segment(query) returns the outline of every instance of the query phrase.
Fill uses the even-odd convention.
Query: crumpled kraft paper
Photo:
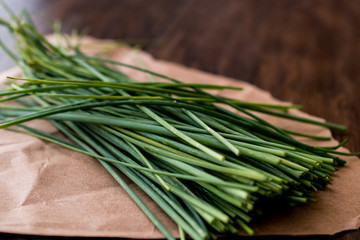
[[[98,162],[89,157],[37,139],[32,137],[0,129],[0,232],[41,235],[123,237],[132,238],[161,238],[162,236],[126,193]],[[334,174],[331,182],[325,190],[316,194],[319,203],[301,205],[289,211],[266,218],[251,225],[258,235],[305,235],[334,234],[341,231],[360,228],[360,161],[354,157],[343,157],[348,161],[347,165]],[[280,103],[267,92],[244,82],[207,73],[164,61],[153,59],[149,54],[139,52],[140,58],[150,70],[161,73],[186,82],[219,84],[244,87],[244,91],[217,91],[219,95],[255,102]],[[133,51],[123,46],[117,46],[110,42],[86,38],[83,44],[84,51],[91,54],[107,49],[110,58],[127,63],[138,65],[138,58]],[[271,122],[286,129],[327,136],[331,136],[330,131],[321,127],[280,119],[273,117],[263,116]],[[126,178],[128,183],[173,234],[177,235],[177,226],[138,188]],[[33,120],[29,125],[53,133],[57,133],[56,129],[45,120]],[[123,68],[121,69],[134,79],[146,81],[148,77],[143,73]],[[5,82],[6,76],[20,76],[20,70],[16,68],[0,75],[1,83]],[[300,139],[304,142],[315,145],[337,145],[336,141],[325,142]],[[293,114],[312,117],[298,110],[291,110]]]

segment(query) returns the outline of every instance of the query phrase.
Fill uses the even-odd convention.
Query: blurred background
[[[55,20],[61,20],[64,32],[70,33],[74,29],[81,31],[87,29],[89,35],[99,38],[121,40],[140,47],[157,58],[178,63],[205,71],[249,82],[272,93],[276,98],[302,105],[306,112],[338,123],[347,125],[349,130],[345,133],[333,132],[338,141],[349,137],[352,141],[346,146],[352,151],[360,151],[360,128],[357,123],[360,117],[360,1],[354,0],[343,1],[333,0],[303,0],[299,1],[287,0],[159,0],[147,1],[143,0],[7,0],[6,2],[14,12],[20,12],[23,7],[30,12],[39,31],[45,34],[51,33],[51,23]],[[0,72],[14,65],[1,51],[0,56]],[[360,239],[359,231],[346,233],[328,239]],[[0,39],[11,47],[15,44],[4,28],[0,28]],[[0,18],[6,18],[4,10],[0,9]]]

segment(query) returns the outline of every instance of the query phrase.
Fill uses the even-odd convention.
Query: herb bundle
[[[13,78],[8,88],[0,91],[0,102],[17,101],[24,107],[0,105],[0,127],[34,136],[96,158],[127,192],[167,239],[175,239],[126,183],[116,169],[128,177],[158,204],[169,217],[178,225],[181,238],[186,234],[194,239],[215,238],[218,233],[238,233],[239,226],[250,234],[254,233],[248,224],[275,203],[293,206],[299,203],[314,202],[313,192],[324,188],[329,181],[330,174],[346,162],[333,154],[344,154],[335,151],[347,141],[333,147],[316,147],[303,144],[290,135],[296,135],[323,140],[328,139],[281,129],[258,117],[254,111],[344,131],[344,126],[289,115],[286,111],[290,108],[299,108],[293,105],[276,105],[245,102],[209,94],[206,89],[230,89],[242,91],[238,88],[206,84],[187,84],[149,70],[106,59],[84,55],[77,44],[73,45],[61,33],[57,34],[67,45],[55,46],[35,30],[25,11],[22,18],[12,15],[12,22],[0,21],[6,27],[15,35],[18,46],[18,57],[0,42],[1,46],[23,71],[24,78]],[[28,121],[40,118],[47,119],[68,138],[63,139],[24,125]],[[137,82],[118,70],[116,65],[147,73],[152,82]],[[167,80],[167,82],[156,82],[154,76]],[[224,106],[240,111],[241,115],[228,110]]]

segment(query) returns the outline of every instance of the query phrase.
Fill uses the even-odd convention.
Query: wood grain
[[[57,18],[62,21],[64,31],[69,32],[73,29],[83,30],[89,27],[89,34],[96,37],[122,40],[141,47],[157,58],[175,62],[209,72],[247,81],[271,92],[276,98],[302,105],[306,112],[349,127],[346,133],[333,132],[338,141],[347,138],[352,139],[347,146],[351,151],[360,151],[360,128],[358,122],[360,118],[360,99],[359,95],[360,81],[360,1],[325,1],[305,0],[300,1],[280,0],[234,1],[199,0],[195,1],[155,0],[151,1],[141,0],[99,0],[55,0],[51,1],[39,0],[6,1],[17,12],[23,5],[33,12],[36,25],[42,33],[50,33],[49,23]],[[360,231],[352,231],[332,236],[278,237],[257,237],[244,239],[272,240],[277,239],[314,239],[351,240],[360,239]],[[47,237],[0,234],[0,240],[11,239],[64,239],[69,240],[73,238]],[[0,71],[10,67],[10,60],[0,53]],[[0,30],[1,38],[11,46],[11,39]]]

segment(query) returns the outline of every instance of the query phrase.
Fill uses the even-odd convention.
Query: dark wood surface
[[[89,29],[89,34],[96,37],[123,40],[138,45],[158,58],[179,63],[209,72],[247,81],[271,92],[276,98],[302,105],[306,112],[349,127],[346,133],[334,132],[335,137],[339,140],[350,138],[350,143],[346,146],[352,151],[360,151],[360,128],[358,122],[360,118],[360,2],[356,0],[352,1],[325,1],[304,0],[300,1],[286,0],[272,1],[268,0],[256,1],[235,0],[231,1],[185,0],[181,1],[157,0],[150,1],[142,0],[126,0],[121,1],[111,0],[51,0],[14,0],[6,2],[17,12],[22,7],[28,8],[33,14],[37,26],[42,33],[50,33],[50,22],[56,19],[61,20],[65,31]],[[259,237],[243,239],[312,239],[351,240],[360,239],[360,231],[351,231],[333,236],[277,237]],[[11,239],[72,239],[4,234],[0,234],[0,240]],[[0,71],[11,67],[11,61],[0,53]],[[0,29],[0,36],[8,45],[12,45],[12,39]]]

